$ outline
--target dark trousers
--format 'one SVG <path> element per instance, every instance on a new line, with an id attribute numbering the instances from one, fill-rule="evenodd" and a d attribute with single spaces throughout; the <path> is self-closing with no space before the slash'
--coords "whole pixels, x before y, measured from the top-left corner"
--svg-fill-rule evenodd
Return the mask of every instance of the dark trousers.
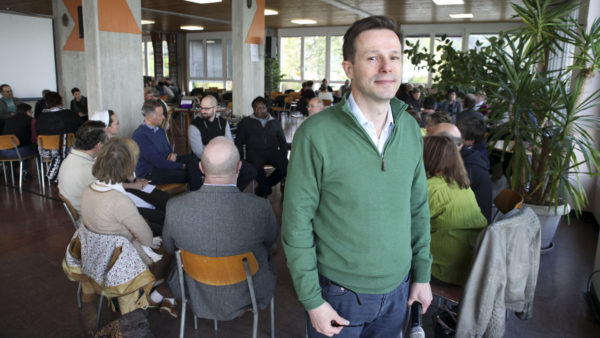
<path id="1" fill-rule="evenodd" d="M 254 166 L 256 171 L 256 179 L 261 190 L 270 192 L 271 188 L 285 178 L 287 171 L 287 167 L 288 161 L 285 152 L 275 150 L 270 151 L 258 152 L 248 152 L 246 160 Z M 264 168 L 265 164 L 269 164 L 275 167 L 275 171 L 267 177 Z"/>
<path id="2" fill-rule="evenodd" d="M 239 190 L 243 192 L 250 183 L 256 178 L 257 174 L 257 170 L 253 165 L 246 161 L 242 160 L 242 164 L 240 170 L 237 181 L 237 186 Z"/>
<path id="3" fill-rule="evenodd" d="M 190 190 L 198 190 L 202 185 L 203 181 L 202 174 L 199 168 L 199 159 L 192 153 L 188 154 L 178 155 L 176 161 L 184 164 L 187 166 L 181 169 L 177 168 L 161 168 L 153 167 L 149 173 L 144 177 L 149 180 L 154 184 L 184 183 L 188 182 Z"/>
<path id="4" fill-rule="evenodd" d="M 407 318 L 408 307 L 407 303 L 409 290 L 409 279 L 408 275 L 397 288 L 385 294 L 373 294 L 357 293 L 341 286 L 319 274 L 319 280 L 322 290 L 322 296 L 336 311 L 339 315 L 349 321 L 351 326 L 344 327 L 336 337 L 379 337 L 384 338 L 400 336 Z M 316 332 L 308 318 L 308 337 L 326 337 Z"/>

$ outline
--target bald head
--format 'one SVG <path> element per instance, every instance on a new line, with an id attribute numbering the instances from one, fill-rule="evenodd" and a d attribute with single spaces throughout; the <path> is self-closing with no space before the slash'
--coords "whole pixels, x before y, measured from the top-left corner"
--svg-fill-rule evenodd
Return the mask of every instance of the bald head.
<path id="1" fill-rule="evenodd" d="M 462 146 L 462 137 L 460 131 L 456 125 L 449 123 L 439 123 L 431 128 L 428 132 L 428 136 L 447 136 L 451 138 L 460 149 Z"/>
<path id="2" fill-rule="evenodd" d="M 205 176 L 205 182 L 209 184 L 234 184 L 236 183 L 241 163 L 239 159 L 239 153 L 233 142 L 221 136 L 218 136 L 211 140 L 206 146 L 203 151 L 201 159 L 200 167 Z"/>

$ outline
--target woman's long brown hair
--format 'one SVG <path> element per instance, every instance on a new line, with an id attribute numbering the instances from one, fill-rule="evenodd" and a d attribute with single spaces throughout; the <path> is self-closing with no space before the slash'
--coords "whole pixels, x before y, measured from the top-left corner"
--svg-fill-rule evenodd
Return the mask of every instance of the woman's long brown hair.
<path id="1" fill-rule="evenodd" d="M 448 184 L 456 183 L 461 189 L 465 189 L 470 186 L 470 182 L 466 172 L 462 158 L 457 147 L 451 138 L 444 136 L 428 136 L 424 138 L 424 165 L 427 177 L 442 176 Z"/>

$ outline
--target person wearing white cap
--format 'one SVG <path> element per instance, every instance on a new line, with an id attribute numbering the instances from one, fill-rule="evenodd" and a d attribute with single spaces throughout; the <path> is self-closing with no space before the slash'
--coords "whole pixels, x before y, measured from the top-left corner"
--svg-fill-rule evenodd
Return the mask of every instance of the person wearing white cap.
<path id="1" fill-rule="evenodd" d="M 108 138 L 110 138 L 118 134 L 119 128 L 120 123 L 118 117 L 113 110 L 107 110 L 101 111 L 96 112 L 91 116 L 90 120 L 95 120 L 103 122 L 107 125 L 106 131 Z"/>

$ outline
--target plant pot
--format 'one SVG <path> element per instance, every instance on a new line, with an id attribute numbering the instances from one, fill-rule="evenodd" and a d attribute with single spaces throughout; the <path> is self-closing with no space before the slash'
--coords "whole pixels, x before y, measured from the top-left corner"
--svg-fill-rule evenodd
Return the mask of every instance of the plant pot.
<path id="1" fill-rule="evenodd" d="M 563 205 L 559 205 L 557 209 L 553 207 L 536 205 L 528 204 L 524 204 L 532 209 L 539 218 L 541 226 L 541 253 L 545 254 L 552 250 L 553 246 L 552 241 L 559 223 L 562 216 L 566 215 L 570 210 L 569 204 Z"/>

